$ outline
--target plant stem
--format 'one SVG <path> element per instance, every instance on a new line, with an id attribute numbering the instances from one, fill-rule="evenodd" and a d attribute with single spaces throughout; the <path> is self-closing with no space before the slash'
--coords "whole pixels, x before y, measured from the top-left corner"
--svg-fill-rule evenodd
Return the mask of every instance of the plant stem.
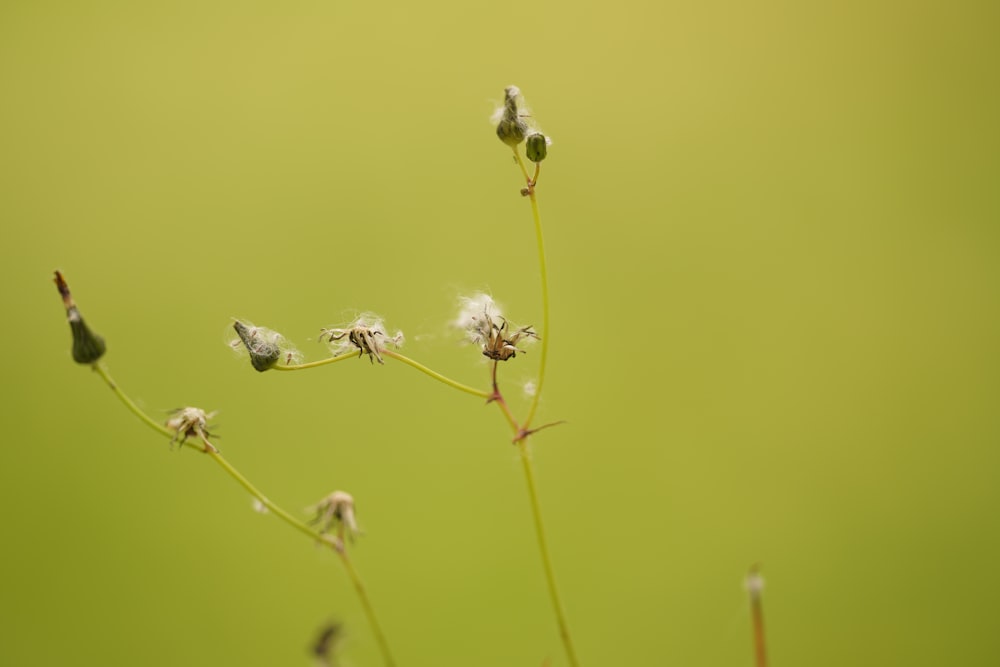
<path id="1" fill-rule="evenodd" d="M 548 281 L 544 241 L 539 210 L 534 188 L 535 181 L 529 175 L 520 154 L 515 146 L 514 153 L 527 185 L 526 192 L 530 199 L 538 251 L 543 315 L 540 361 L 536 388 L 526 418 L 519 426 L 511 416 L 497 385 L 495 365 L 493 372 L 494 399 L 507 416 L 515 432 L 515 441 L 522 463 L 530 501 L 538 546 L 551 602 L 570 667 L 578 667 L 578 661 L 556 582 L 554 570 L 548 547 L 528 444 L 529 427 L 537 411 L 544 383 L 549 341 L 551 337 Z M 539 171 L 536 164 L 535 180 Z"/>
<path id="2" fill-rule="evenodd" d="M 549 594 L 569 663 L 573 667 L 578 667 L 578 662 L 560 597 L 557 587 L 551 559 L 548 548 L 535 482 L 533 469 L 527 447 L 527 438 L 517 441 L 518 449 L 523 466 L 534 520 L 538 545 L 549 590 Z"/>
<path id="3" fill-rule="evenodd" d="M 282 371 L 293 371 L 309 369 L 333 363 L 347 359 L 354 358 L 358 356 L 357 352 L 351 351 L 336 356 L 302 364 L 286 365 L 275 364 L 270 369 Z"/>
<path id="4" fill-rule="evenodd" d="M 538 253 L 543 316 L 540 358 L 536 390 L 532 398 L 527 415 L 522 425 L 523 430 L 529 429 L 537 411 L 544 384 L 548 353 L 549 342 L 551 337 L 549 295 L 546 258 L 543 233 L 537 199 L 532 187 L 529 193 L 529 197 L 532 210 Z M 519 153 L 515 150 L 519 165 L 529 185 L 532 183 Z"/>
<path id="5" fill-rule="evenodd" d="M 194 441 L 181 441 L 181 445 L 187 445 L 205 452 L 237 482 L 273 514 L 296 530 L 321 543 L 332 548 L 339 556 L 358 596 L 378 644 L 386 667 L 394 667 L 395 663 L 393 659 L 383 632 L 378 622 L 365 588 L 342 544 L 337 538 L 317 531 L 292 515 L 269 499 L 260 491 L 204 438 L 203 443 L 209 447 L 203 450 Z M 94 369 L 130 411 L 152 429 L 172 440 L 176 438 L 176 433 L 155 421 L 145 413 L 125 394 L 111 377 L 104 365 L 98 362 L 92 365 Z"/>
<path id="6" fill-rule="evenodd" d="M 385 636 L 378 621 L 371 603 L 364 586 L 345 550 L 341 548 L 337 552 L 341 559 L 358 596 L 380 649 L 386 667 L 394 667 L 395 663 L 393 659 Z"/>
<path id="7" fill-rule="evenodd" d="M 382 349 L 381 355 L 395 359 L 416 369 L 441 382 L 451 387 L 472 395 L 487 399 L 492 396 L 489 392 L 473 388 L 453 380 L 432 370 L 425 366 L 403 355 L 388 349 Z"/>

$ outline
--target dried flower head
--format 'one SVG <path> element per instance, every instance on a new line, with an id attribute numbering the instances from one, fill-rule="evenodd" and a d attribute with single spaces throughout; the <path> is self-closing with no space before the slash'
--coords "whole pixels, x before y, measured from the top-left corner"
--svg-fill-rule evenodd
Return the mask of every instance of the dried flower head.
<path id="1" fill-rule="evenodd" d="M 208 429 L 208 421 L 215 416 L 216 412 L 207 413 L 202 409 L 194 407 L 185 407 L 173 411 L 164 425 L 175 434 L 171 441 L 171 445 L 179 440 L 181 444 L 185 443 L 188 437 L 195 437 L 201 441 L 206 453 L 210 451 L 216 452 L 218 451 L 208 439 L 211 435 Z"/>
<path id="2" fill-rule="evenodd" d="M 531 327 L 522 327 L 515 330 L 502 315 L 498 306 L 491 296 L 484 293 L 479 293 L 471 297 L 462 297 L 460 312 L 455 324 L 464 330 L 470 341 L 481 346 L 483 355 L 495 361 L 505 361 L 515 357 L 518 351 L 524 352 L 517 345 L 519 341 L 539 338 Z"/>
<path id="3" fill-rule="evenodd" d="M 351 323 L 343 328 L 321 328 L 320 341 L 326 340 L 330 344 L 331 352 L 336 356 L 347 352 L 353 349 L 357 349 L 359 358 L 364 355 L 368 355 L 372 364 L 376 359 L 380 364 L 384 364 L 382 357 L 385 342 L 390 342 L 397 348 L 401 346 L 404 340 L 404 334 L 398 330 L 392 338 L 388 338 L 384 332 L 385 328 L 384 323 L 379 317 L 371 313 L 362 313 Z"/>
<path id="4" fill-rule="evenodd" d="M 258 327 L 248 322 L 235 320 L 233 326 L 238 338 L 230 340 L 229 344 L 232 349 L 238 351 L 240 347 L 244 347 L 248 352 L 252 366 L 259 372 L 265 371 L 280 363 L 291 365 L 301 362 L 302 356 L 300 352 L 278 332 L 262 327 Z"/>
<path id="5" fill-rule="evenodd" d="M 72 356 L 75 362 L 82 364 L 93 364 L 101 358 L 107 349 L 104 339 L 90 330 L 84 321 L 72 297 L 67 284 L 60 272 L 56 271 L 54 280 L 59 292 L 62 297 L 72 335 Z"/>
<path id="6" fill-rule="evenodd" d="M 345 536 L 353 542 L 355 536 L 361 533 L 356 522 L 354 510 L 354 499 L 350 494 L 338 490 L 330 494 L 322 500 L 313 508 L 315 516 L 309 523 L 314 524 L 319 524 L 319 532 L 324 535 L 329 532 L 336 531 L 339 542 L 342 548 Z"/>

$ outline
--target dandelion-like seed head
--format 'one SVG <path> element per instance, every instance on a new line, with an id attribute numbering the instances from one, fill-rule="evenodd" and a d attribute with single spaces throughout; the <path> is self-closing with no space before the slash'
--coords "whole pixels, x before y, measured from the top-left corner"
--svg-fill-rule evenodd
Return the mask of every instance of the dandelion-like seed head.
<path id="1" fill-rule="evenodd" d="M 211 435 L 208 428 L 208 422 L 218 413 L 210 412 L 194 407 L 185 407 L 173 411 L 165 423 L 167 429 L 174 432 L 174 436 L 171 440 L 171 444 L 178 441 L 182 444 L 190 437 L 198 438 L 203 444 L 205 452 L 212 451 L 217 451 L 208 439 Z"/>
<path id="2" fill-rule="evenodd" d="M 482 347 L 483 355 L 496 361 L 505 361 L 515 357 L 518 351 L 523 352 L 517 345 L 519 341 L 539 338 L 531 327 L 514 328 L 502 315 L 499 307 L 490 295 L 478 293 L 470 297 L 460 297 L 460 313 L 453 323 L 464 331 L 469 341 Z"/>
<path id="3" fill-rule="evenodd" d="M 386 342 L 392 343 L 394 347 L 399 348 L 403 343 L 405 338 L 403 332 L 398 329 L 391 338 L 386 334 L 387 330 L 383 320 L 373 313 L 365 312 L 356 317 L 354 321 L 344 327 L 330 328 L 321 329 L 320 340 L 328 343 L 332 354 L 337 356 L 357 349 L 359 358 L 367 353 L 372 362 L 384 363 L 382 356 Z"/>
<path id="4" fill-rule="evenodd" d="M 310 523 L 319 525 L 319 532 L 324 535 L 335 530 L 342 547 L 345 536 L 352 542 L 360 532 L 356 521 L 354 499 L 349 493 L 338 490 L 330 494 L 310 509 L 315 512 L 315 516 Z"/>

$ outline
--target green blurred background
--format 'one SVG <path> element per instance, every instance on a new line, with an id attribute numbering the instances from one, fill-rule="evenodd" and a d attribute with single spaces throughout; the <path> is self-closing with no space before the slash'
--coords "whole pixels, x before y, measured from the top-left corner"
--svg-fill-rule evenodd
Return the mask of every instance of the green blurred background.
<path id="1" fill-rule="evenodd" d="M 533 453 L 558 576 L 583 665 L 752 665 L 749 614 L 741 580 L 751 563 L 762 562 L 773 665 L 1000 665 L 1000 449 L 1000 130 L 998 3 L 619 3 L 59 2 L 6 0 L 0 7 L 0 292 L 4 348 L 0 664 L 310 665 L 306 646 L 328 618 L 345 623 L 344 666 L 380 665 L 369 630 L 338 562 L 272 517 L 254 514 L 248 496 L 204 456 L 174 450 L 123 409 L 95 376 L 69 359 L 69 333 L 50 272 L 63 269 L 90 324 L 108 339 L 107 364 L 119 383 L 158 419 L 182 404 L 216 409 L 222 452 L 273 499 L 296 512 L 338 487 L 354 493 L 365 534 L 353 552 L 401 665 L 565 665 L 548 605 L 520 467 L 498 412 L 396 363 L 351 362 L 303 373 L 259 375 L 224 347 L 231 316 L 279 329 L 316 360 L 318 330 L 372 309 L 409 336 L 404 352 L 464 382 L 485 386 L 486 364 L 447 329 L 459 294 L 489 288 L 517 322 L 541 324 L 536 253 L 519 174 L 487 120 L 505 85 L 518 83 L 553 143 L 538 189 L 549 252 L 552 300 L 551 363 L 540 419 L 570 422 L 535 439 Z M 511 393 L 535 372 L 537 353 L 502 368 Z"/>

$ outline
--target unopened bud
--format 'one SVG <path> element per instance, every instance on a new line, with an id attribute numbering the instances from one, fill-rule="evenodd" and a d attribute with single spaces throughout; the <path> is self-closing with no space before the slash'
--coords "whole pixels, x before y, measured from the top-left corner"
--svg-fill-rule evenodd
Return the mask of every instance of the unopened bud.
<path id="1" fill-rule="evenodd" d="M 274 366 L 282 355 L 279 346 L 259 335 L 256 329 L 249 328 L 240 321 L 234 321 L 234 328 L 243 344 L 247 348 L 253 368 L 260 372 L 264 372 Z"/>
<path id="2" fill-rule="evenodd" d="M 526 142 L 526 155 L 531 162 L 539 163 L 545 159 L 547 154 L 548 139 L 541 133 L 535 132 L 528 136 Z"/>
<path id="3" fill-rule="evenodd" d="M 528 129 L 527 124 L 521 119 L 517 106 L 517 97 L 521 91 L 515 86 L 510 86 L 505 89 L 505 97 L 502 112 L 496 131 L 498 137 L 507 145 L 514 147 L 521 143 L 524 139 Z"/>
<path id="4" fill-rule="evenodd" d="M 68 286 L 60 272 L 56 271 L 54 280 L 58 290 L 63 299 L 72 335 L 72 356 L 75 362 L 82 364 L 92 364 L 100 359 L 106 351 L 106 345 L 104 339 L 90 330 L 83 319 L 71 296 Z"/>

